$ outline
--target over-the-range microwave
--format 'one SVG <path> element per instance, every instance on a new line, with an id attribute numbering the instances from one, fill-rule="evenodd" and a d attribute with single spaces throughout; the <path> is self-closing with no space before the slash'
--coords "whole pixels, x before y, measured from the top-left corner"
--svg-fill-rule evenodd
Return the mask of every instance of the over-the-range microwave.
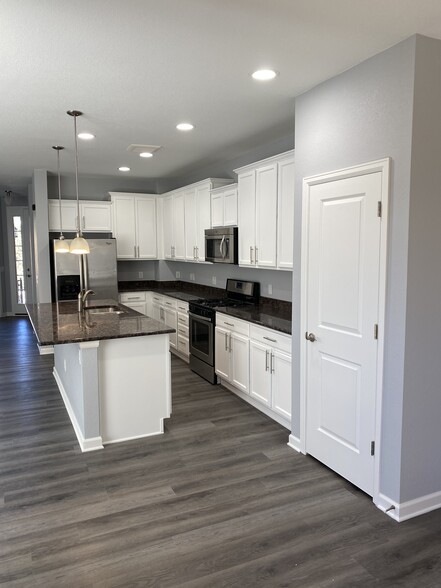
<path id="1" fill-rule="evenodd" d="M 238 264 L 238 227 L 217 227 L 219 228 L 207 229 L 205 231 L 205 260 L 210 262 L 232 264 Z"/>

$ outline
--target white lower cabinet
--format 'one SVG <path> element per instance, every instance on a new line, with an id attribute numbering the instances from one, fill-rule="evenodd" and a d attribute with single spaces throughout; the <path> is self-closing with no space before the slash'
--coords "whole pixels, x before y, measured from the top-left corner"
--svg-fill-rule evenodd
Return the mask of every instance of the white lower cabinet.
<path id="1" fill-rule="evenodd" d="M 146 292 L 128 292 L 120 294 L 120 302 L 126 306 L 134 310 L 143 314 L 147 314 Z"/>
<path id="2" fill-rule="evenodd" d="M 170 346 L 171 348 L 176 349 L 177 345 L 177 312 L 175 309 L 164 306 L 164 321 L 167 326 L 171 328 L 175 329 L 175 332 L 169 334 Z"/>
<path id="3" fill-rule="evenodd" d="M 190 352 L 189 351 L 189 327 L 188 306 L 188 302 L 184 302 L 177 300 L 177 349 L 178 353 L 182 356 L 188 361 Z"/>
<path id="4" fill-rule="evenodd" d="M 238 319 L 217 313 L 216 318 L 217 325 L 215 329 L 215 358 L 216 374 L 222 379 L 241 391 L 248 394 L 249 388 L 249 323 Z"/>
<path id="5" fill-rule="evenodd" d="M 258 326 L 217 312 L 216 317 L 215 342 L 215 359 L 216 373 L 225 385 L 258 408 L 285 426 L 290 427 L 291 417 L 291 336 L 269 329 Z"/>

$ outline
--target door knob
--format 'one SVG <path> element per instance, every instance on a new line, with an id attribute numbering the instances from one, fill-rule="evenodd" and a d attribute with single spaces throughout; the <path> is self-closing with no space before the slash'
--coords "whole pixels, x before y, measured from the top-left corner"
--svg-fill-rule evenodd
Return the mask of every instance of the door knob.
<path id="1" fill-rule="evenodd" d="M 315 334 L 306 332 L 305 334 L 305 338 L 309 341 L 311 342 L 315 342 L 316 340 Z"/>

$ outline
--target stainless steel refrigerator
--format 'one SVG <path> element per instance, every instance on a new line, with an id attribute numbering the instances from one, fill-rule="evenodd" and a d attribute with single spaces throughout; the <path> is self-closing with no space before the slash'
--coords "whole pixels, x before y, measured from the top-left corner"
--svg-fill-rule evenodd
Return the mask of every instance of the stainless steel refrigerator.
<path id="1" fill-rule="evenodd" d="M 53 291 L 53 300 L 59 301 L 76 299 L 81 287 L 94 290 L 95 294 L 94 299 L 109 299 L 118 300 L 117 266 L 116 251 L 116 240 L 111 238 L 103 239 L 87 239 L 90 249 L 90 253 L 86 255 L 77 255 L 69 253 L 56 253 L 52 245 L 53 271 L 52 279 Z M 83 262 L 84 272 L 84 285 L 80 280 L 80 266 Z M 59 240 L 52 240 L 54 244 Z M 66 240 L 69 245 L 70 240 Z"/>

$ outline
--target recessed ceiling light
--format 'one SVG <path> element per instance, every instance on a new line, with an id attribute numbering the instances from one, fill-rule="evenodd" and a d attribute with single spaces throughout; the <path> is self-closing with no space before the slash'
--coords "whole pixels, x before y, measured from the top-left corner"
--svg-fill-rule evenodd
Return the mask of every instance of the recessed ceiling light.
<path id="1" fill-rule="evenodd" d="M 268 69 L 261 69 L 263 70 L 258 70 L 253 73 L 252 76 L 253 79 L 261 81 L 266 81 L 274 79 L 278 74 L 276 71 Z"/>
<path id="2" fill-rule="evenodd" d="M 149 152 L 142 152 L 138 155 L 140 155 L 140 157 L 144 158 L 148 158 L 153 157 L 153 153 Z"/>
<path id="3" fill-rule="evenodd" d="M 83 133 L 78 133 L 78 138 L 85 140 L 90 140 L 95 138 L 95 135 L 85 132 L 81 132 Z"/>
<path id="4" fill-rule="evenodd" d="M 122 166 L 118 168 L 120 170 L 118 171 L 125 172 L 129 172 L 130 170 L 130 168 L 126 166 Z"/>
<path id="5" fill-rule="evenodd" d="M 180 123 L 175 127 L 179 130 L 184 131 L 188 131 L 194 129 L 194 125 L 193 125 L 190 123 Z"/>

